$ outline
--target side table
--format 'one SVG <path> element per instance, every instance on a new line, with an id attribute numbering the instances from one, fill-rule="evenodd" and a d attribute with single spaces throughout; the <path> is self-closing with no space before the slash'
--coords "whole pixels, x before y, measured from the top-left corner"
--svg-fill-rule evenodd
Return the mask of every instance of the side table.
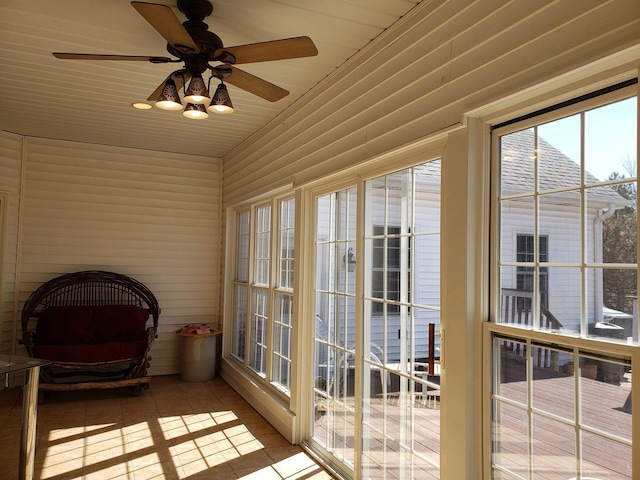
<path id="1" fill-rule="evenodd" d="M 23 399 L 21 433 L 19 475 L 19 480 L 32 480 L 34 472 L 37 410 L 38 400 L 37 402 L 40 367 L 52 363 L 48 360 L 45 360 L 23 356 L 11 355 L 0 355 L 0 375 L 4 374 L 6 378 L 10 373 L 25 372 L 26 376 L 26 380 L 23 392 Z"/>

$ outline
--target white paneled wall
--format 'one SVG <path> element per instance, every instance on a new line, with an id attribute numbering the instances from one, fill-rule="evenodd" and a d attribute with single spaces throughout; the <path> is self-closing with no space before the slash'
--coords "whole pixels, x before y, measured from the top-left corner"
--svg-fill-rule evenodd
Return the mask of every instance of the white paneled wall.
<path id="1" fill-rule="evenodd" d="M 1 275 L 0 292 L 1 296 L 0 327 L 0 353 L 11 353 L 16 346 L 15 337 L 15 331 L 19 329 L 18 300 L 16 289 L 16 263 L 18 247 L 18 232 L 19 202 L 21 179 L 21 167 L 22 145 L 23 141 L 21 136 L 0 132 L 0 199 L 2 203 L 0 210 L 0 234 L 0 271 Z"/>
<path id="2" fill-rule="evenodd" d="M 463 127 L 466 113 L 506 99 L 604 58 L 640 44 L 640 2 L 636 0 L 539 0 L 533 1 L 475 0 L 433 0 L 422 3 L 333 74 L 332 78 L 305 96 L 296 108 L 287 111 L 263 133 L 226 156 L 223 182 L 225 204 L 232 204 L 279 185 L 312 181 L 421 139 Z"/>
<path id="3" fill-rule="evenodd" d="M 0 182 L 0 191 L 9 191 L 10 201 L 8 239 L 3 255 L 5 268 L 5 293 L 3 331 L 3 352 L 11 345 L 13 278 L 17 275 L 19 305 L 40 284 L 60 274 L 87 269 L 102 269 L 130 275 L 148 286 L 157 297 L 161 308 L 159 335 L 152 349 L 151 374 L 177 373 L 178 337 L 172 333 L 184 323 L 203 322 L 217 325 L 219 321 L 219 271 L 221 218 L 220 159 L 42 139 L 26 138 L 22 152 L 14 146 L 15 138 L 2 133 L 2 146 L 9 150 L 0 157 L 3 173 Z M 16 237 L 21 250 L 16 256 Z"/>

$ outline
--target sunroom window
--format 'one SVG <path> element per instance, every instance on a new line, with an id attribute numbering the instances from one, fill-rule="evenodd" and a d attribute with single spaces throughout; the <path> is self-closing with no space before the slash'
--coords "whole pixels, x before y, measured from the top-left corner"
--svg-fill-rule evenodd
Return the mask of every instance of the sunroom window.
<path id="1" fill-rule="evenodd" d="M 638 343 L 637 282 L 637 97 L 621 89 L 493 130 L 493 166 L 497 172 L 493 198 L 495 240 L 493 323 L 487 324 L 491 334 L 491 475 L 499 479 L 568 478 L 633 479 L 640 474 L 632 471 L 634 451 L 632 437 L 632 359 Z"/>
<path id="2" fill-rule="evenodd" d="M 235 215 L 236 236 L 235 249 L 235 273 L 232 288 L 232 311 L 231 354 L 248 369 L 286 394 L 290 392 L 291 370 L 291 346 L 293 323 L 293 288 L 295 221 L 295 199 L 287 198 L 253 206 L 247 209 L 237 211 Z"/>

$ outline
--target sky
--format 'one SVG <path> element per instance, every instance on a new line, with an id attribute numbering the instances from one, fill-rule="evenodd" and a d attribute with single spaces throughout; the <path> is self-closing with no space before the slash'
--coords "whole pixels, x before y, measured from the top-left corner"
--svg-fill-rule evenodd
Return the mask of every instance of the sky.
<path id="1" fill-rule="evenodd" d="M 626 177 L 631 176 L 623 164 L 631 160 L 635 166 L 637 155 L 637 98 L 634 97 L 585 112 L 585 152 L 586 170 L 601 180 L 606 180 L 614 169 Z M 580 120 L 579 115 L 575 115 L 546 124 L 539 127 L 539 135 L 567 156 L 578 163 L 580 159 Z"/>

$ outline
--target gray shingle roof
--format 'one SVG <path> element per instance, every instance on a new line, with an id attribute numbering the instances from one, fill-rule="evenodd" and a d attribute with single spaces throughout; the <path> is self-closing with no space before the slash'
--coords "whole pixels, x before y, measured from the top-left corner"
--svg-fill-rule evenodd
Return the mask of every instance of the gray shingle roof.
<path id="1" fill-rule="evenodd" d="M 533 174 L 535 149 L 533 129 L 526 129 L 501 137 L 501 184 L 503 193 L 510 194 L 533 192 L 534 184 L 534 178 Z M 538 137 L 537 153 L 538 157 L 538 175 L 539 191 L 563 189 L 574 189 L 563 194 L 569 197 L 579 198 L 580 174 L 580 166 L 542 138 Z M 587 193 L 588 199 L 627 205 L 630 202 L 608 185 L 595 188 L 590 188 Z M 585 184 L 590 185 L 601 183 L 599 179 L 585 171 Z"/>

